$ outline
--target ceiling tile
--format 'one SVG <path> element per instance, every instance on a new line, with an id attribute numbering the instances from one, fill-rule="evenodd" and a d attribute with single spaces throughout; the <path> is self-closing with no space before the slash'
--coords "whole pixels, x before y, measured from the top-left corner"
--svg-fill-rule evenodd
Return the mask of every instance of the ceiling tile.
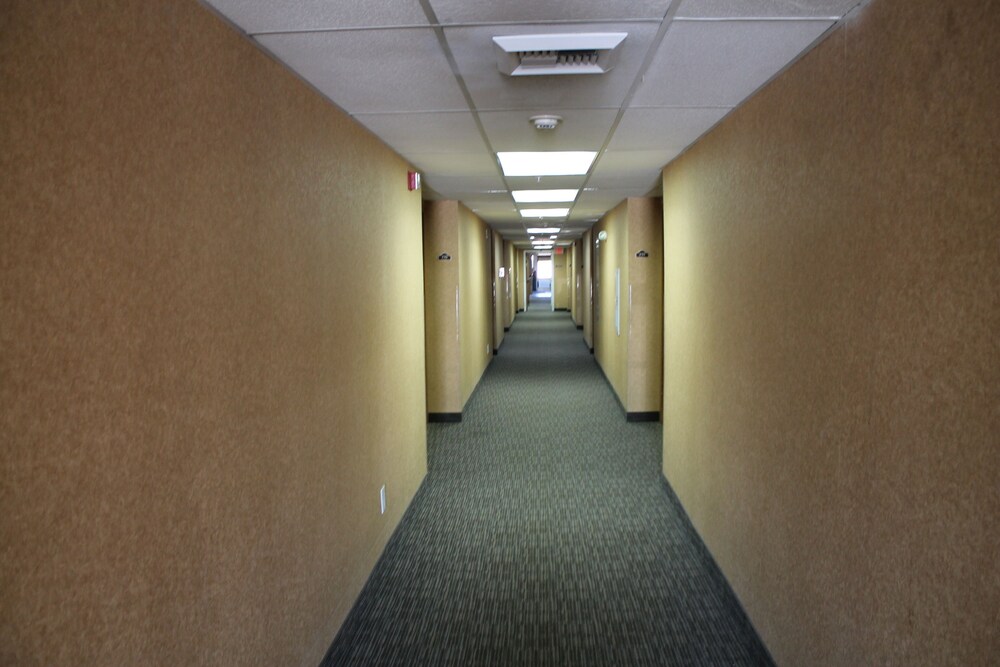
<path id="1" fill-rule="evenodd" d="M 427 26 L 428 22 L 419 2 L 331 2 L 327 0 L 204 0 L 247 33 L 288 31 L 293 30 L 326 30 L 334 28 L 416 25 Z"/>
<path id="2" fill-rule="evenodd" d="M 624 198 L 645 196 L 649 189 L 631 189 L 627 188 L 615 189 L 606 189 L 589 190 L 581 194 L 573 213 L 591 213 L 599 217 L 619 204 Z"/>
<path id="3" fill-rule="evenodd" d="M 411 154 L 426 153 L 474 153 L 478 151 L 485 151 L 485 145 L 470 112 L 439 112 L 441 113 L 359 114 L 354 117 L 399 153 L 407 157 Z"/>
<path id="4" fill-rule="evenodd" d="M 446 38 L 478 111 L 507 110 L 590 108 L 619 108 L 634 79 L 658 26 L 654 23 L 624 23 L 620 24 L 542 24 L 482 26 L 445 29 Z M 498 71 L 492 37 L 505 35 L 586 32 L 627 32 L 628 36 L 622 44 L 616 67 L 606 74 L 593 75 L 531 76 L 509 77 Z"/>
<path id="5" fill-rule="evenodd" d="M 720 18 L 743 17 L 842 17 L 861 0 L 811 0 L 807 2 L 800 0 L 683 0 L 675 16 L 679 17 Z"/>
<path id="6" fill-rule="evenodd" d="M 498 184 L 491 184 L 462 189 L 463 192 L 484 192 L 488 190 L 503 190 L 503 184 L 500 180 L 497 167 L 487 152 L 465 154 L 432 152 L 422 153 L 415 153 L 412 157 L 414 164 L 429 172 L 455 176 L 484 177 L 496 177 Z"/>
<path id="7" fill-rule="evenodd" d="M 469 23 L 512 22 L 582 20 L 662 19 L 671 1 L 667 0 L 507 0 L 500 2 L 496 0 L 430 0 L 431 5 L 441 23 Z"/>
<path id="8" fill-rule="evenodd" d="M 432 29 L 401 29 L 267 35 L 256 37 L 261 44 L 350 114 L 408 111 L 467 111 L 468 107 Z"/>
<path id="9" fill-rule="evenodd" d="M 418 166 L 424 175 L 424 179 L 430 188 L 436 191 L 445 199 L 457 199 L 451 193 L 480 187 L 484 182 L 500 188 L 503 184 L 499 177 L 455 175 L 448 173 L 441 173 L 428 171 Z"/>
<path id="10" fill-rule="evenodd" d="M 462 202 L 484 220 L 491 222 L 505 221 L 513 223 L 517 223 L 520 219 L 520 216 L 512 204 L 504 205 L 497 203 L 486 203 L 473 200 L 467 201 Z"/>
<path id="11" fill-rule="evenodd" d="M 627 109 L 608 147 L 611 151 L 634 151 L 656 149 L 681 150 L 692 143 L 713 126 L 730 111 L 730 108 L 721 107 L 699 108 L 653 108 Z"/>
<path id="12" fill-rule="evenodd" d="M 585 176 L 547 176 L 545 177 L 509 177 L 506 179 L 512 190 L 537 189 L 577 189 L 582 188 L 585 180 Z"/>
<path id="13" fill-rule="evenodd" d="M 480 112 L 480 117 L 494 151 L 547 151 L 570 150 L 597 150 L 601 148 L 617 114 L 618 109 L 549 109 L 538 108 L 525 111 Z M 544 114 L 559 115 L 564 119 L 553 131 L 538 131 L 529 121 L 529 117 Z"/>
<path id="14" fill-rule="evenodd" d="M 638 190 L 640 196 L 656 185 L 659 180 L 663 166 L 679 154 L 680 149 L 666 149 L 664 150 L 629 151 L 607 151 L 601 158 L 588 184 L 588 187 Z"/>
<path id="15" fill-rule="evenodd" d="M 432 153 L 416 154 L 407 158 L 422 172 L 427 183 L 431 188 L 447 198 L 462 200 L 456 194 L 472 192 L 482 192 L 490 190 L 505 190 L 505 186 L 496 167 L 490 159 L 487 152 L 476 154 L 456 154 Z"/>
<path id="16" fill-rule="evenodd" d="M 519 221 L 520 217 L 509 195 L 505 193 L 501 194 L 472 194 L 461 194 L 454 197 L 485 219 L 492 220 L 504 219 L 515 222 Z"/>
<path id="17" fill-rule="evenodd" d="M 671 25 L 632 101 L 632 106 L 736 106 L 779 71 L 833 24 L 826 21 L 712 21 L 708 22 L 676 22 Z"/>

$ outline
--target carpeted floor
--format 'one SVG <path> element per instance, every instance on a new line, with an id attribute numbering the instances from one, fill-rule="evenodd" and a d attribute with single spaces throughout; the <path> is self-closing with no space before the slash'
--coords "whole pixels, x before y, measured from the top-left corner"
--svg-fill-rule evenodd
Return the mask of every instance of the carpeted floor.
<path id="1" fill-rule="evenodd" d="M 429 473 L 328 653 L 322 665 L 676 665 L 768 665 L 772 663 L 729 588 L 687 520 L 660 472 L 661 425 L 628 422 L 566 312 L 549 313 L 547 301 L 519 314 L 502 347 L 467 406 L 461 423 L 428 425 Z"/>

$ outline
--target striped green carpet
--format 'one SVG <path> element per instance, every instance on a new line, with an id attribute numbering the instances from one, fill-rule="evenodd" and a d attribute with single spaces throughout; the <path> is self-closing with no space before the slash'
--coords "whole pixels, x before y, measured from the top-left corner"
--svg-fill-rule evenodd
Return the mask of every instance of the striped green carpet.
<path id="1" fill-rule="evenodd" d="M 541 303 L 520 314 L 465 410 L 461 424 L 429 424 L 429 473 L 332 646 L 322 665 L 768 665 L 772 663 L 730 590 L 688 522 L 660 472 L 661 426 L 657 423 L 628 423 L 567 313 L 549 313 Z"/>

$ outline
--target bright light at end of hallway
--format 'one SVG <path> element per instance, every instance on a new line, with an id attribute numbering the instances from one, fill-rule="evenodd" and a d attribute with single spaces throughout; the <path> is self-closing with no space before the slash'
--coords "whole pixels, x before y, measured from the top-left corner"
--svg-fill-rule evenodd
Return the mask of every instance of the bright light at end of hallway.
<path id="1" fill-rule="evenodd" d="M 511 193 L 516 203 L 546 203 L 571 202 L 575 200 L 579 190 L 577 189 L 552 189 L 548 190 L 515 190 Z"/>
<path id="2" fill-rule="evenodd" d="M 585 175 L 596 157 L 597 151 L 548 151 L 546 152 L 498 152 L 497 155 L 505 176 L 549 176 L 572 175 Z"/>

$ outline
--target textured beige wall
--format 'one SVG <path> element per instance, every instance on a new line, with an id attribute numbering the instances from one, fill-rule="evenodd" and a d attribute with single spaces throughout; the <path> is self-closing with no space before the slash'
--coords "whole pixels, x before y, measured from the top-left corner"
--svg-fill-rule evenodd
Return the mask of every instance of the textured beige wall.
<path id="1" fill-rule="evenodd" d="M 596 223 L 591 230 L 595 240 L 602 231 L 607 232 L 607 239 L 599 243 L 594 251 L 594 303 L 593 344 L 595 357 L 622 404 L 626 406 L 628 386 L 627 368 L 628 348 L 628 280 L 629 264 L 627 255 L 628 215 L 628 200 L 625 200 Z M 616 306 L 618 310 L 618 325 L 616 329 Z M 616 270 L 619 276 L 616 282 Z"/>
<path id="2" fill-rule="evenodd" d="M 665 371 L 664 472 L 780 665 L 995 665 L 999 651 L 1000 452 L 1000 233 L 996 190 L 1000 177 L 1000 12 L 991 4 L 872 1 L 804 59 L 793 66 L 665 171 Z"/>
<path id="3" fill-rule="evenodd" d="M 662 208 L 659 198 L 628 198 L 597 222 L 591 231 L 595 238 L 604 230 L 609 236 L 594 249 L 594 354 L 626 412 L 660 412 L 662 401 Z M 620 269 L 619 300 L 619 328 L 615 329 L 615 269 Z M 650 257 L 636 258 L 639 250 L 645 250 Z"/>
<path id="4" fill-rule="evenodd" d="M 573 243 L 571 254 L 572 270 L 571 282 L 572 280 L 572 299 L 571 314 L 573 321 L 578 327 L 582 326 L 583 310 L 583 305 L 582 301 L 585 287 L 585 283 L 583 273 L 583 258 L 582 247 L 583 241 L 579 239 Z"/>
<path id="5" fill-rule="evenodd" d="M 523 251 L 519 253 L 521 265 L 520 277 L 521 281 L 521 294 L 519 302 L 519 307 L 524 309 L 526 305 L 527 299 L 530 295 L 532 291 L 530 256 Z"/>
<path id="6" fill-rule="evenodd" d="M 561 254 L 553 253 L 551 257 L 553 269 L 553 292 L 554 308 L 566 310 L 570 309 L 571 299 L 571 264 L 569 254 L 565 251 Z"/>
<path id="7" fill-rule="evenodd" d="M 516 250 L 511 242 L 505 240 L 503 245 L 504 259 L 504 265 L 506 268 L 507 277 L 505 284 L 507 296 L 505 302 L 506 306 L 504 322 L 504 326 L 509 328 L 512 324 L 516 313 L 516 291 L 514 286 L 516 281 L 515 254 Z"/>
<path id="8" fill-rule="evenodd" d="M 489 268 L 491 276 L 491 290 L 493 331 L 492 346 L 494 350 L 499 349 L 503 341 L 505 332 L 504 328 L 507 309 L 507 292 L 508 276 L 505 269 L 503 277 L 500 276 L 500 270 L 504 265 L 504 238 L 491 230 L 491 264 Z"/>
<path id="9" fill-rule="evenodd" d="M 455 201 L 428 201 L 423 204 L 423 256 L 425 319 L 426 373 L 426 408 L 428 413 L 461 413 L 464 403 L 461 387 L 459 297 L 459 204 Z M 444 254 L 451 259 L 438 259 Z"/>
<path id="10" fill-rule="evenodd" d="M 491 233 L 486 224 L 464 205 L 458 204 L 459 230 L 459 244 L 461 355 L 460 368 L 462 404 L 463 408 L 477 385 L 486 367 L 492 359 L 492 333 L 493 327 L 491 265 Z"/>
<path id="11" fill-rule="evenodd" d="M 571 318 L 575 325 L 577 318 L 577 302 L 578 294 L 576 281 L 577 281 L 576 259 L 575 250 L 576 242 L 574 245 L 567 248 L 569 267 L 570 299 L 569 307 Z"/>
<path id="12" fill-rule="evenodd" d="M 625 298 L 629 301 L 627 376 L 627 393 L 626 408 L 628 412 L 661 412 L 662 401 L 663 297 L 662 287 L 663 225 L 662 200 L 658 198 L 630 198 L 627 203 L 628 231 L 626 256 L 629 267 L 629 280 Z M 643 250 L 648 257 L 636 257 Z"/>
<path id="13" fill-rule="evenodd" d="M 0 20 L 0 95 L 4 106 L 0 148 L 0 347 L 0 507 L 0 663 L 7 665 L 316 665 L 425 473 L 424 379 L 419 194 L 405 189 L 406 164 L 389 149 L 194 2 L 151 3 L 121 0 L 65 3 L 6 2 Z M 387 484 L 388 513 L 379 516 L 378 488 Z"/>
<path id="14" fill-rule="evenodd" d="M 583 292 L 581 299 L 581 305 L 583 332 L 584 341 L 590 350 L 594 350 L 593 323 L 593 268 L 592 264 L 593 254 L 593 230 L 587 230 L 581 239 L 582 259 L 581 264 L 582 268 L 581 285 Z"/>

